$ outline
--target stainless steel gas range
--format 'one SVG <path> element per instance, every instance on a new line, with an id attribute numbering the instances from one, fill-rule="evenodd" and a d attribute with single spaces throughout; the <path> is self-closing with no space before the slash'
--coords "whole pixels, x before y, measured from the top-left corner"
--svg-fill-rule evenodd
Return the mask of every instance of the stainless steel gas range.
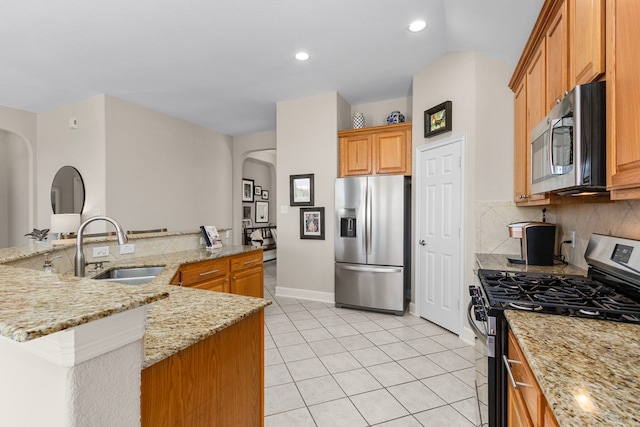
<path id="1" fill-rule="evenodd" d="M 500 427 L 507 426 L 507 370 L 503 363 L 503 355 L 507 355 L 509 326 L 504 315 L 504 310 L 521 310 L 556 315 L 570 316 L 640 324 L 640 241 L 594 234 L 584 255 L 589 267 L 587 276 L 538 273 L 481 269 L 477 271 L 480 284 L 470 287 L 471 300 L 468 312 L 469 322 L 476 332 L 477 372 L 476 382 L 479 401 L 486 406 L 487 412 L 481 411 L 481 426 Z"/>

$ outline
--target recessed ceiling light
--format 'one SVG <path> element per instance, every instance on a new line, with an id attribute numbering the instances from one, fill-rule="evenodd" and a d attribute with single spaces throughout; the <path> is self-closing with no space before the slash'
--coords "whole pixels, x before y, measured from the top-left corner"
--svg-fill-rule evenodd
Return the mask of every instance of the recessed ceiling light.
<path id="1" fill-rule="evenodd" d="M 299 61 L 306 61 L 310 59 L 310 55 L 308 53 L 304 52 L 299 52 L 295 54 L 295 59 L 297 59 Z"/>
<path id="2" fill-rule="evenodd" d="M 409 25 L 408 30 L 411 32 L 419 32 L 425 29 L 427 25 L 425 21 L 421 20 L 418 20 L 413 22 Z"/>

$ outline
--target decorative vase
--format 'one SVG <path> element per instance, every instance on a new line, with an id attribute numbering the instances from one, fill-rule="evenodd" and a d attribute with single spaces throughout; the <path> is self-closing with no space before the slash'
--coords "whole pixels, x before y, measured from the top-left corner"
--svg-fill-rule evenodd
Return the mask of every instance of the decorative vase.
<path id="1" fill-rule="evenodd" d="M 357 129 L 365 127 L 364 126 L 364 117 L 363 113 L 359 112 L 355 112 L 353 116 L 353 129 Z"/>
<path id="2" fill-rule="evenodd" d="M 401 111 L 393 111 L 387 118 L 387 124 L 393 124 L 404 123 L 405 121 L 405 117 L 399 112 Z"/>

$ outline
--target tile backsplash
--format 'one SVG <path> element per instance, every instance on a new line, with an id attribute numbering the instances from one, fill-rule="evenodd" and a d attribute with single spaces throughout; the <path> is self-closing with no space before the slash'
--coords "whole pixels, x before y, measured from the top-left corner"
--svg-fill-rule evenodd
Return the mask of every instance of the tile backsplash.
<path id="1" fill-rule="evenodd" d="M 560 253 L 560 246 L 568 262 L 583 268 L 588 267 L 583 256 L 592 232 L 640 240 L 640 200 L 591 204 L 560 205 L 547 207 L 546 217 L 548 222 L 555 223 L 558 227 L 556 253 Z M 523 221 L 540 221 L 542 217 L 542 207 L 517 207 L 512 201 L 475 201 L 475 253 L 486 253 L 518 254 L 520 250 L 518 239 L 510 238 L 507 226 L 511 223 Z M 571 231 L 576 231 L 576 246 L 574 250 L 568 244 L 560 245 L 561 241 L 568 240 Z"/>

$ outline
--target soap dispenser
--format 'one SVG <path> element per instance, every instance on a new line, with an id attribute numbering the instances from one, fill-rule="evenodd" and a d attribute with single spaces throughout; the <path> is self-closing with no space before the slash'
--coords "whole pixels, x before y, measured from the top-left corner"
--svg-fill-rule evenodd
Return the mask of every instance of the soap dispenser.
<path id="1" fill-rule="evenodd" d="M 44 260 L 43 271 L 49 273 L 57 273 L 57 269 L 53 266 L 53 260 L 57 259 L 62 257 L 62 255 L 56 256 L 52 258 L 49 258 L 50 253 L 45 253 L 44 256 Z"/>

